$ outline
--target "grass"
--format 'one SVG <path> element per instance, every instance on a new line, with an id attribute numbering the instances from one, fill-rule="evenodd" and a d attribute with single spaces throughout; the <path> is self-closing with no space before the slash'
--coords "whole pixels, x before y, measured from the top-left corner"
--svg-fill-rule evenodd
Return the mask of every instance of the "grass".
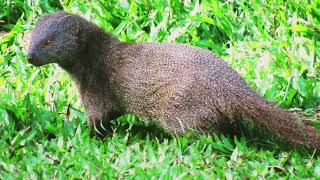
<path id="1" fill-rule="evenodd" d="M 102 0 L 89 2 L 79 0 L 67 1 L 26 1 L 14 0 L 12 1 L 0 1 L 0 37 L 0 179 L 33 179 L 98 178 L 105 177 L 123 179 L 174 179 L 214 179 L 271 178 L 300 179 L 305 178 L 316 179 L 320 177 L 320 156 L 302 148 L 294 148 L 272 137 L 256 136 L 258 130 L 252 130 L 245 136 L 231 138 L 221 134 L 174 137 L 168 136 L 155 127 L 151 127 L 131 115 L 126 115 L 114 121 L 115 133 L 103 141 L 89 138 L 85 113 L 75 88 L 68 75 L 55 65 L 38 68 L 29 65 L 26 60 L 29 32 L 38 18 L 42 15 L 62 8 L 66 10 L 86 17 L 124 41 L 178 42 L 190 44 L 209 49 L 218 54 L 242 75 L 251 86 L 265 97 L 306 116 L 306 121 L 320 127 L 320 66 L 319 52 L 320 2 L 303 0 L 285 2 L 273 0 L 267 2 L 236 0 L 227 2 L 215 0 L 201 1 L 180 1 L 156 0 L 130 1 Z"/>

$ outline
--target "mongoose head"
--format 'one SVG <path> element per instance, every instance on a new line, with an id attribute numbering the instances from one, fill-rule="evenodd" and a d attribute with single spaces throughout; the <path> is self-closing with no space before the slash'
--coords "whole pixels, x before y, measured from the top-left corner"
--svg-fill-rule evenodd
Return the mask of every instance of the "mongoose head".
<path id="1" fill-rule="evenodd" d="M 29 62 L 34 65 L 39 66 L 51 63 L 57 63 L 61 65 L 67 65 L 71 63 L 77 58 L 84 47 L 81 47 L 80 28 L 80 23 L 82 18 L 65 12 L 59 12 L 47 15 L 39 19 L 34 29 L 31 34 L 31 40 L 29 48 L 29 52 L 27 57 Z"/>

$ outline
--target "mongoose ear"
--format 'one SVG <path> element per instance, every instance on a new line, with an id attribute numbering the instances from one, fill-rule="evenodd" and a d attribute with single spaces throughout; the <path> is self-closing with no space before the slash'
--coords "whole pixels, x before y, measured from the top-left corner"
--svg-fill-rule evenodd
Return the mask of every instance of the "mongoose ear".
<path id="1" fill-rule="evenodd" d="M 62 16 L 64 17 L 59 18 L 58 22 L 64 25 L 65 27 L 66 28 L 73 32 L 77 35 L 79 34 L 80 30 L 79 20 L 78 20 L 76 16 L 70 15 L 65 15 L 67 16 Z"/>

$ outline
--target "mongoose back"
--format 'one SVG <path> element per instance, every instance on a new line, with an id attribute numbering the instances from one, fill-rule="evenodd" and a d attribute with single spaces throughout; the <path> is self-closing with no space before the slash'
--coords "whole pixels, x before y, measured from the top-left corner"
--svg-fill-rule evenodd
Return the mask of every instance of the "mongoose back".
<path id="1" fill-rule="evenodd" d="M 29 49 L 28 60 L 31 64 L 39 66 L 51 63 L 56 63 L 69 73 L 76 84 L 87 114 L 89 127 L 92 134 L 102 134 L 110 129 L 110 121 L 126 113 L 133 113 L 161 125 L 168 133 L 180 135 L 190 130 L 196 130 L 204 133 L 223 132 L 234 123 L 247 120 L 264 128 L 285 139 L 293 144 L 304 145 L 312 149 L 320 149 L 320 134 L 314 127 L 304 124 L 288 112 L 282 110 L 272 103 L 264 99 L 251 89 L 238 73 L 229 67 L 227 63 L 210 51 L 189 45 L 166 43 L 131 43 L 121 42 L 94 24 L 78 16 L 63 12 L 58 12 L 44 16 L 38 20 L 31 36 L 31 43 Z"/>

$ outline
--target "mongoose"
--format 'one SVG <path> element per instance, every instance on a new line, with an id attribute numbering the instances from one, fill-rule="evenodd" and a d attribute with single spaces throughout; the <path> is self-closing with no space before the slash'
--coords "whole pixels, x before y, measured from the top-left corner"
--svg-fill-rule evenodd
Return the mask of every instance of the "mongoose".
<path id="1" fill-rule="evenodd" d="M 110 121 L 126 113 L 132 113 L 161 125 L 168 133 L 180 135 L 190 130 L 196 130 L 203 133 L 222 132 L 234 123 L 248 120 L 253 123 L 265 128 L 293 144 L 306 146 L 312 149 L 320 149 L 320 134 L 314 127 L 304 124 L 289 112 L 282 110 L 272 103 L 264 99 L 251 89 L 238 73 L 230 67 L 226 62 L 210 51 L 189 45 L 169 43 L 129 43 L 120 41 L 94 24 L 79 16 L 63 12 L 56 12 L 45 16 L 39 19 L 32 33 L 28 56 L 28 61 L 35 66 L 40 66 L 50 63 L 56 63 L 71 75 L 76 84 L 87 114 L 90 133 L 95 134 L 110 130 Z"/>

